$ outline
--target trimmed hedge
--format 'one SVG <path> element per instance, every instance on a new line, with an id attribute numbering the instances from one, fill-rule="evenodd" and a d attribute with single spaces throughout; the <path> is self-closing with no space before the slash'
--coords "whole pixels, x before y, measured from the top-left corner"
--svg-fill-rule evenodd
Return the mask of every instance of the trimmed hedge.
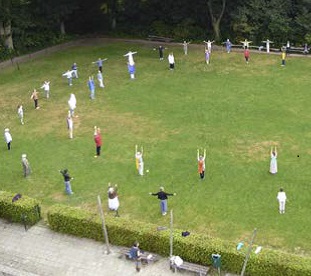
<path id="1" fill-rule="evenodd" d="M 33 225 L 38 222 L 41 218 L 40 210 L 41 211 L 39 203 L 37 200 L 30 198 L 26 196 L 22 196 L 21 198 L 14 202 L 11 201 L 16 194 L 9 192 L 4 191 L 0 191 L 0 217 L 8 220 L 12 222 L 16 222 L 25 224 L 29 225 Z"/>
<path id="2" fill-rule="evenodd" d="M 240 273 L 242 268 L 246 252 L 236 250 L 236 244 L 207 236 L 194 233 L 187 237 L 181 237 L 181 230 L 174 229 L 174 255 L 178 255 L 187 261 L 204 265 L 212 265 L 211 254 L 216 253 L 221 254 L 222 269 L 235 273 Z M 140 222 L 118 217 L 118 218 L 108 216 L 105 218 L 110 242 L 111 244 L 130 247 L 134 241 L 138 240 L 144 250 L 156 253 L 165 256 L 169 255 L 169 242 L 170 230 L 157 231 L 157 226 L 152 224 Z M 246 271 L 246 275 L 263 276 L 261 275 L 278 276 L 311 276 L 311 258 L 304 257 L 274 250 L 268 249 L 264 249 L 257 255 L 252 253 L 248 262 Z M 48 213 L 48 221 L 50 226 L 53 230 L 82 237 L 103 241 L 102 226 L 99 215 L 90 212 L 79 208 L 75 208 L 62 205 L 56 205 L 51 207 Z"/>

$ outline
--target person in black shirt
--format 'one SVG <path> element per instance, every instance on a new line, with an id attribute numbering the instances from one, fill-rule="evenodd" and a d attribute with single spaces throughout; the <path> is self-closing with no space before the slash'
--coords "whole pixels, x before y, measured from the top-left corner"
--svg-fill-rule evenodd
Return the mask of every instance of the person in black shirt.
<path id="1" fill-rule="evenodd" d="M 174 194 L 164 192 L 164 187 L 160 187 L 160 191 L 156 193 L 149 193 L 150 195 L 157 196 L 160 201 L 160 205 L 161 211 L 163 216 L 167 214 L 167 202 L 168 196 L 172 196 L 176 195 L 176 193 L 172 193 Z"/>
<path id="2" fill-rule="evenodd" d="M 68 195 L 72 195 L 73 193 L 71 187 L 71 183 L 69 182 L 73 179 L 69 174 L 69 173 L 67 169 L 66 169 L 58 171 L 63 175 L 64 179 L 65 189 L 65 191 Z"/>

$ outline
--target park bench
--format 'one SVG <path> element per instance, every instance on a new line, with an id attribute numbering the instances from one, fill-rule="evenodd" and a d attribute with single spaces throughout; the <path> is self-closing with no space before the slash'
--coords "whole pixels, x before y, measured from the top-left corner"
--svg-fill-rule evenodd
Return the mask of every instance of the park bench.
<path id="1" fill-rule="evenodd" d="M 164 37 L 152 35 L 148 35 L 148 40 L 153 41 L 157 41 L 164 42 L 169 43 L 167 42 L 171 42 L 174 40 L 171 38 Z"/>
<path id="2" fill-rule="evenodd" d="M 196 273 L 196 274 L 201 276 L 203 275 L 207 275 L 208 270 L 209 272 L 209 267 L 192 263 L 187 262 L 183 261 L 183 263 L 179 266 L 176 265 L 170 261 L 170 266 L 171 270 L 175 273 L 175 272 L 184 270 L 185 271 L 192 272 Z"/>
<path id="3" fill-rule="evenodd" d="M 155 262 L 159 260 L 159 256 L 155 254 L 149 252 L 143 251 L 141 251 L 141 256 L 140 254 L 141 260 L 141 262 L 144 264 L 150 264 Z M 121 257 L 125 256 L 124 257 L 129 260 L 133 260 L 132 259 L 130 255 L 130 248 L 125 247 L 121 247 L 120 250 Z"/>

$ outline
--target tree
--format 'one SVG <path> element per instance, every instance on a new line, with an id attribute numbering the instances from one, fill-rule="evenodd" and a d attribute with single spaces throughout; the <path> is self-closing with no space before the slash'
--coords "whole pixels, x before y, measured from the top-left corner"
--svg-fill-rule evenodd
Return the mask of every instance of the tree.
<path id="1" fill-rule="evenodd" d="M 208 10 L 210 16 L 212 27 L 214 32 L 215 38 L 216 41 L 220 41 L 221 37 L 220 30 L 220 24 L 224 14 L 226 6 L 226 0 L 207 0 L 207 4 Z"/>

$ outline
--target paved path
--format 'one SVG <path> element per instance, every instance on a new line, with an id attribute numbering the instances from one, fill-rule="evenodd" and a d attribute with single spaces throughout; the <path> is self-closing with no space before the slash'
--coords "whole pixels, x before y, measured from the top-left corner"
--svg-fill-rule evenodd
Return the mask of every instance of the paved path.
<path id="1" fill-rule="evenodd" d="M 161 258 L 158 262 L 143 267 L 140 273 L 136 272 L 134 263 L 128 260 L 121 258 L 118 252 L 118 247 L 111 247 L 112 253 L 108 255 L 105 252 L 105 247 L 102 243 L 87 239 L 83 239 L 57 233 L 40 224 L 32 227 L 26 232 L 23 226 L 16 224 L 12 224 L 0 219 L 0 276 L 38 276 L 53 275 L 58 276 L 67 275 L 65 276 L 73 275 L 77 276 L 88 275 L 95 276 L 99 275 L 104 276 L 125 276 L 138 275 L 159 276 L 174 275 L 169 269 L 167 258 Z M 182 273 L 182 275 L 192 275 L 194 274 Z"/>

